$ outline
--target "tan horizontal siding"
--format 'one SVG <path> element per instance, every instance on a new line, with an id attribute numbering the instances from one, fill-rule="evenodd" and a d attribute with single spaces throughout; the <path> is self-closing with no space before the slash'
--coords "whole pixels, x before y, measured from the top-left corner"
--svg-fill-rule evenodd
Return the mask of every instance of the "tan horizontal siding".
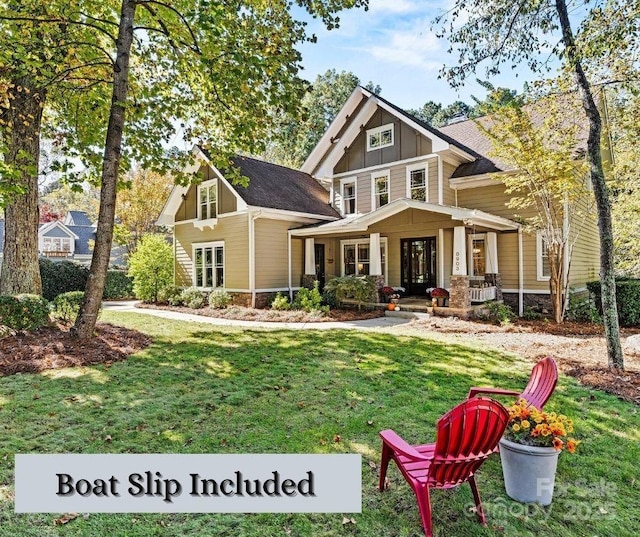
<path id="1" fill-rule="evenodd" d="M 579 288 L 584 287 L 585 283 L 591 281 L 599 279 L 599 266 L 600 243 L 595 210 L 592 205 L 594 203 L 590 193 L 590 198 L 585 200 L 579 204 L 579 212 L 587 217 L 583 221 L 582 218 L 576 218 L 572 225 L 571 239 L 575 239 L 571 262 L 569 281 L 570 286 Z"/>
<path id="2" fill-rule="evenodd" d="M 224 241 L 225 271 L 225 287 L 233 289 L 247 289 L 249 284 L 248 272 L 248 218 L 247 214 L 242 214 L 218 219 L 218 223 L 213 230 L 209 229 L 200 230 L 190 223 L 175 226 L 174 233 L 176 262 L 175 267 L 176 284 L 182 286 L 191 286 L 193 281 L 193 244 L 198 243 Z"/>
<path id="3" fill-rule="evenodd" d="M 449 185 L 449 180 L 456 169 L 456 166 L 449 163 L 443 161 L 443 196 L 445 205 L 455 206 L 455 192 Z M 437 179 L 437 166 L 434 172 L 436 174 L 435 176 Z"/>

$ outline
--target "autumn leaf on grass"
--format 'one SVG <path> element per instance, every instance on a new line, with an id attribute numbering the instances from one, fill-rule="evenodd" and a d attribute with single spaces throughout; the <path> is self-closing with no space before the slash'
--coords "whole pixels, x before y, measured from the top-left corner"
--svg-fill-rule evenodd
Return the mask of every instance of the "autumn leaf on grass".
<path id="1" fill-rule="evenodd" d="M 54 525 L 58 526 L 60 525 L 64 525 L 73 520 L 77 518 L 79 516 L 75 513 L 68 513 L 70 514 L 65 514 L 59 518 L 54 519 L 53 521 Z"/>
<path id="2" fill-rule="evenodd" d="M 333 441 L 335 443 L 337 443 L 341 442 L 341 436 L 337 434 L 335 436 L 334 434 Z"/>
<path id="3" fill-rule="evenodd" d="M 353 518 L 351 518 L 343 517 L 342 521 L 342 525 L 345 526 L 349 524 L 356 524 L 356 520 Z"/>

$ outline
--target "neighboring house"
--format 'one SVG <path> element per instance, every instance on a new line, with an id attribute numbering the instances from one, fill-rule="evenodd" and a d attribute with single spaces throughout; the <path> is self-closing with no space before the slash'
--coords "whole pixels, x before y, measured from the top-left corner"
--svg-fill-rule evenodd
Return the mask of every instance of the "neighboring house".
<path id="1" fill-rule="evenodd" d="M 54 260 L 71 260 L 87 265 L 91 263 L 96 228 L 91 222 L 87 214 L 83 211 L 72 210 L 68 212 L 64 219 L 41 224 L 38 231 L 39 255 Z M 122 248 L 118 247 L 112 249 L 111 264 L 120 265 L 124 264 L 122 257 Z M 4 244 L 4 221 L 0 219 L 0 257 Z"/>
<path id="2" fill-rule="evenodd" d="M 404 287 L 410 295 L 427 296 L 429 288 L 442 287 L 450 289 L 450 307 L 465 311 L 475 302 L 502 297 L 521 313 L 525 305 L 540 306 L 548 304 L 549 290 L 546 249 L 539 236 L 526 234 L 509 207 L 504 185 L 489 173 L 509 173 L 508 166 L 488 157 L 492 144 L 470 120 L 435 129 L 360 86 L 354 91 L 299 171 L 240 156 L 235 163 L 249 180 L 247 189 L 230 184 L 221 171 L 212 166 L 206 153 L 197 149 L 201 184 L 174 188 L 157 223 L 174 227 L 175 278 L 178 285 L 207 289 L 220 286 L 235 294 L 240 302 L 263 305 L 275 291 L 291 292 L 309 281 L 343 275 L 375 275 L 379 284 Z M 598 241 L 595 220 L 584 226 L 575 244 L 569 275 L 570 286 L 580 288 L 598 272 Z"/>

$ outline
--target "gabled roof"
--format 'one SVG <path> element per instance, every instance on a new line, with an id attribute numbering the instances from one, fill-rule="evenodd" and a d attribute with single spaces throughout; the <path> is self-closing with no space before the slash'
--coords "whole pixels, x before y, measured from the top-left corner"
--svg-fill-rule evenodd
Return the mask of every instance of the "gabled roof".
<path id="1" fill-rule="evenodd" d="M 65 225 L 76 226 L 91 226 L 93 225 L 88 216 L 86 212 L 77 210 L 70 210 L 65 217 L 64 221 L 63 221 Z"/>
<path id="2" fill-rule="evenodd" d="M 95 229 L 91 226 L 67 226 L 58 220 L 44 224 L 40 224 L 38 232 L 40 236 L 48 230 L 58 228 L 65 231 L 66 235 L 74 239 L 74 253 L 77 255 L 89 255 L 93 252 L 89 244 L 90 240 L 95 240 Z M 0 219 L 0 253 L 3 253 L 4 241 L 4 231 L 5 223 L 3 219 Z"/>
<path id="3" fill-rule="evenodd" d="M 232 186 L 248 205 L 339 218 L 339 213 L 329 205 L 329 192 L 325 189 L 309 174 L 293 169 L 248 157 L 238 156 L 233 159 L 234 165 L 238 167 L 242 175 L 250 179 L 247 187 L 236 185 Z"/>
<path id="4" fill-rule="evenodd" d="M 62 221 L 56 220 L 57 221 L 52 221 L 39 225 L 39 229 L 38 231 L 39 235 L 44 236 L 49 234 L 49 232 L 58 231 L 58 233 L 54 233 L 50 236 L 54 237 L 58 237 L 63 236 L 59 233 L 61 233 L 66 236 L 74 239 L 78 239 L 78 235 L 71 229 L 72 226 L 65 225 Z"/>
<path id="5" fill-rule="evenodd" d="M 463 221 L 468 224 L 502 231 L 511 230 L 516 230 L 521 226 L 517 222 L 479 210 L 429 203 L 405 198 L 396 200 L 370 213 L 354 215 L 340 220 L 323 224 L 313 225 L 291 231 L 292 236 L 316 236 L 322 234 L 332 234 L 362 232 L 367 232 L 370 226 L 408 209 L 415 209 L 450 216 L 452 220 Z"/>

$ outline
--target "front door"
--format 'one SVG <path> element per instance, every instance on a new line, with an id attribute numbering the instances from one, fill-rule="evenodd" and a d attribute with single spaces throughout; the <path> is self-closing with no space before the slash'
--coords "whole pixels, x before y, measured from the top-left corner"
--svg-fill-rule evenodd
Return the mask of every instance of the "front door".
<path id="1" fill-rule="evenodd" d="M 316 276 L 319 283 L 319 289 L 322 293 L 325 283 L 325 244 L 314 244 L 314 248 L 316 269 Z"/>
<path id="2" fill-rule="evenodd" d="M 409 295 L 417 295 L 426 296 L 429 288 L 436 287 L 436 241 L 435 237 L 422 238 L 402 239 L 401 244 L 402 280 L 402 285 L 406 290 Z"/>

